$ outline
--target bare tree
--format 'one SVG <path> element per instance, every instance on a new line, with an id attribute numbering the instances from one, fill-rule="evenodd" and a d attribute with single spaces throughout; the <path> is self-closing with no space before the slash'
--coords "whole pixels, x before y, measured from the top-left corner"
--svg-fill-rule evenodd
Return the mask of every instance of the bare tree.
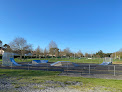
<path id="1" fill-rule="evenodd" d="M 70 51 L 70 55 L 69 53 L 70 57 L 74 57 L 74 54 L 76 53 L 71 53 Z"/>
<path id="2" fill-rule="evenodd" d="M 20 53 L 20 57 L 21 59 L 23 54 L 24 55 L 26 50 L 28 50 L 30 46 L 31 45 L 28 45 L 26 40 L 25 39 L 21 37 L 18 37 L 16 38 L 12 41 L 10 42 L 10 46 L 12 50 L 18 52 L 19 55 Z"/>
<path id="3" fill-rule="evenodd" d="M 56 56 L 56 58 L 59 52 L 58 50 L 59 50 L 56 43 L 53 41 L 52 40 L 49 44 L 49 52 L 52 56 L 53 59 L 53 56 Z"/>
<path id="4" fill-rule="evenodd" d="M 40 52 L 40 56 L 42 56 L 43 58 L 44 54 L 44 51 L 41 47 Z"/>
<path id="5" fill-rule="evenodd" d="M 53 56 L 58 57 L 59 55 L 59 49 L 57 48 L 50 48 L 49 53 L 49 55 L 50 53 L 53 59 Z"/>
<path id="6" fill-rule="evenodd" d="M 39 59 L 42 53 L 43 53 L 41 48 L 39 47 L 41 46 L 38 46 L 35 51 L 36 51 L 36 58 L 39 57 Z"/>
<path id="7" fill-rule="evenodd" d="M 88 57 L 88 53 L 85 53 L 85 57 Z"/>
<path id="8" fill-rule="evenodd" d="M 81 57 L 79 58 L 83 57 L 83 54 L 80 49 L 77 53 L 78 57 Z"/>
<path id="9" fill-rule="evenodd" d="M 59 54 L 60 57 L 62 58 L 64 56 L 64 52 L 60 49 Z"/>
<path id="10" fill-rule="evenodd" d="M 49 49 L 52 48 L 58 48 L 56 43 L 53 41 L 52 40 L 49 44 Z"/>
<path id="11" fill-rule="evenodd" d="M 64 48 L 64 52 L 66 56 L 67 57 L 68 57 L 69 59 L 70 55 L 71 52 L 69 48 L 66 48 L 65 50 Z"/>
<path id="12" fill-rule="evenodd" d="M 31 44 L 28 49 L 28 50 L 31 54 L 31 59 L 33 55 L 33 46 Z"/>
<path id="13" fill-rule="evenodd" d="M 45 47 L 44 52 L 44 56 L 46 59 L 48 52 L 46 48 Z"/>

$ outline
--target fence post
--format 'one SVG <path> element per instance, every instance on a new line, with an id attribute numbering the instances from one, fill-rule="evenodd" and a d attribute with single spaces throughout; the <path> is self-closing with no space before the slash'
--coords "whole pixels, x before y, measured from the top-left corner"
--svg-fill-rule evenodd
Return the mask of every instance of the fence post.
<path id="1" fill-rule="evenodd" d="M 114 66 L 114 77 L 115 75 L 115 64 Z"/>
<path id="2" fill-rule="evenodd" d="M 11 70 L 12 68 L 12 61 L 11 63 Z"/>
<path id="3" fill-rule="evenodd" d="M 89 75 L 90 73 L 90 63 L 89 65 Z"/>

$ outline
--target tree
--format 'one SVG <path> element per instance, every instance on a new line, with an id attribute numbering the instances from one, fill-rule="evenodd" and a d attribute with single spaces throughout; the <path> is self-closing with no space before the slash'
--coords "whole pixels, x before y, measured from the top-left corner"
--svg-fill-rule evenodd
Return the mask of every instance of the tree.
<path id="1" fill-rule="evenodd" d="M 122 57 L 122 47 L 119 51 L 119 55 L 121 59 Z"/>
<path id="2" fill-rule="evenodd" d="M 39 45 L 36 49 L 36 58 L 39 57 L 40 58 L 42 51 Z"/>
<path id="3" fill-rule="evenodd" d="M 8 44 L 4 44 L 3 46 L 4 50 L 8 52 L 12 52 L 12 50 Z"/>
<path id="4" fill-rule="evenodd" d="M 33 55 L 33 46 L 31 44 L 28 49 L 29 53 L 31 53 L 31 59 Z"/>
<path id="5" fill-rule="evenodd" d="M 54 54 L 57 58 L 59 51 L 57 50 L 59 50 L 56 43 L 53 41 L 52 40 L 49 44 L 49 52 L 52 56 L 53 59 Z"/>
<path id="6" fill-rule="evenodd" d="M 80 49 L 77 53 L 78 57 L 81 57 L 79 58 L 83 57 L 83 54 Z"/>
<path id="7" fill-rule="evenodd" d="M 107 57 L 111 57 L 112 53 L 105 53 L 104 56 Z"/>
<path id="8" fill-rule="evenodd" d="M 53 41 L 52 40 L 49 44 L 49 49 L 52 48 L 58 48 L 56 43 Z"/>
<path id="9" fill-rule="evenodd" d="M 121 52 L 122 52 L 122 48 L 118 51 Z"/>
<path id="10" fill-rule="evenodd" d="M 53 59 L 53 56 L 58 57 L 59 55 L 59 49 L 57 48 L 50 48 L 49 52 L 52 56 Z"/>
<path id="11" fill-rule="evenodd" d="M 2 41 L 0 39 L 0 46 L 2 49 Z"/>
<path id="12" fill-rule="evenodd" d="M 70 54 L 71 52 L 69 48 L 65 48 L 67 49 L 64 49 L 64 54 L 67 56 L 65 57 L 70 57 Z"/>
<path id="13" fill-rule="evenodd" d="M 110 56 L 113 58 L 117 59 L 121 59 L 122 57 L 122 48 L 118 51 L 113 53 L 112 52 Z M 108 52 L 108 54 L 109 54 L 109 53 Z M 105 55 L 106 55 L 106 54 L 105 53 Z"/>
<path id="14" fill-rule="evenodd" d="M 95 54 L 100 56 L 100 58 L 104 57 L 104 54 L 102 50 L 99 51 Z"/>
<path id="15" fill-rule="evenodd" d="M 44 56 L 46 59 L 48 52 L 46 48 L 45 47 L 44 52 Z"/>
<path id="16" fill-rule="evenodd" d="M 59 49 L 57 48 L 55 48 L 55 57 L 57 58 L 59 55 Z"/>
<path id="17" fill-rule="evenodd" d="M 18 37 L 16 38 L 12 41 L 10 42 L 10 46 L 12 50 L 18 52 L 19 55 L 20 53 L 20 57 L 21 59 L 24 54 L 25 56 L 25 51 L 27 51 L 30 47 L 30 46 L 25 39 L 21 37 Z"/>
<path id="18" fill-rule="evenodd" d="M 77 53 L 71 53 L 70 51 L 70 55 L 69 53 L 70 57 L 74 57 L 75 59 L 76 55 L 75 54 Z"/>
<path id="19" fill-rule="evenodd" d="M 59 55 L 61 58 L 62 58 L 64 54 L 64 53 L 60 48 Z"/>
<path id="20" fill-rule="evenodd" d="M 88 53 L 85 53 L 85 57 L 88 57 Z"/>

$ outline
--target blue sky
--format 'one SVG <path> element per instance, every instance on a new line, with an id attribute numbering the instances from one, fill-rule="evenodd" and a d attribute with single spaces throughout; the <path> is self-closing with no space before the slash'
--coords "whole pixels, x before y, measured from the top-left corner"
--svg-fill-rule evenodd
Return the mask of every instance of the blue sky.
<path id="1" fill-rule="evenodd" d="M 80 49 L 83 53 L 87 52 L 90 53 L 94 53 L 100 50 L 104 50 L 102 51 L 106 53 L 109 52 L 114 52 L 122 48 L 122 1 L 120 0 L 0 0 L 0 38 L 3 42 L 3 44 L 8 43 L 14 39 L 16 37 L 21 37 L 25 38 L 28 42 L 32 44 L 35 49 L 38 45 L 42 48 L 48 47 L 49 42 L 52 40 L 56 42 L 59 48 L 63 49 L 67 47 L 69 47 L 71 51 L 76 52 Z"/>

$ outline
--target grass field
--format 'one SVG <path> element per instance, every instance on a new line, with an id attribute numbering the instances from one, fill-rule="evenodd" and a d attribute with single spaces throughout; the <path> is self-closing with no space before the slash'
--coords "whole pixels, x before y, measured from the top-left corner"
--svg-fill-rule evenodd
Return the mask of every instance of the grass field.
<path id="1" fill-rule="evenodd" d="M 11 83 L 16 86 L 14 87 L 26 86 L 23 84 L 34 83 L 41 83 L 47 81 L 47 80 L 56 81 L 64 82 L 65 83 L 67 81 L 76 81 L 81 82 L 84 84 L 80 86 L 68 86 L 71 88 L 75 88 L 79 90 L 82 90 L 87 91 L 85 90 L 90 89 L 99 88 L 100 92 L 102 91 L 102 92 L 106 91 L 115 92 L 122 92 L 122 80 L 118 80 L 106 79 L 101 79 L 91 78 L 75 77 L 63 76 L 59 76 L 57 75 L 61 72 L 54 72 L 50 71 L 52 72 L 46 71 L 36 71 L 30 70 L 32 71 L 24 70 L 14 70 L 0 69 L 0 77 L 1 79 L 6 77 L 10 77 L 13 82 Z"/>
<path id="2" fill-rule="evenodd" d="M 74 59 L 60 58 L 40 58 L 42 59 L 37 58 L 29 59 L 21 59 L 15 58 L 15 61 L 19 63 L 20 62 L 31 62 L 33 60 L 49 60 L 49 62 L 53 62 L 62 61 L 70 61 L 76 63 L 89 63 L 100 64 L 104 61 L 103 60 L 102 58 L 96 58 L 90 59 L 84 58 L 78 59 Z M 120 60 L 113 60 L 113 64 L 122 64 L 122 59 Z M 2 63 L 2 59 L 0 59 L 0 65 Z"/>
<path id="3" fill-rule="evenodd" d="M 117 60 L 113 60 L 113 64 L 122 64 L 122 59 L 118 60 L 117 58 Z"/>
<path id="4" fill-rule="evenodd" d="M 53 62 L 62 61 L 70 61 L 76 63 L 94 63 L 98 64 L 103 62 L 103 59 L 95 59 L 97 58 L 93 59 L 88 59 L 84 58 L 78 59 L 74 59 L 60 58 L 42 58 L 40 59 L 37 58 L 33 59 L 24 59 L 26 60 L 22 59 L 24 60 L 16 59 L 14 60 L 17 62 L 29 62 L 33 60 L 49 60 L 49 62 Z"/>
<path id="5" fill-rule="evenodd" d="M 84 58 L 78 59 L 74 59 L 60 58 L 42 58 L 40 59 L 37 58 L 33 59 L 25 59 L 21 60 L 19 59 L 15 59 L 15 61 L 20 62 L 29 62 L 33 60 L 49 60 L 49 62 L 53 62 L 62 61 L 70 61 L 76 63 L 89 63 L 100 64 L 104 61 L 103 60 L 102 58 L 96 58 L 90 59 Z M 122 64 L 122 59 L 120 60 L 113 60 L 113 64 Z"/>

